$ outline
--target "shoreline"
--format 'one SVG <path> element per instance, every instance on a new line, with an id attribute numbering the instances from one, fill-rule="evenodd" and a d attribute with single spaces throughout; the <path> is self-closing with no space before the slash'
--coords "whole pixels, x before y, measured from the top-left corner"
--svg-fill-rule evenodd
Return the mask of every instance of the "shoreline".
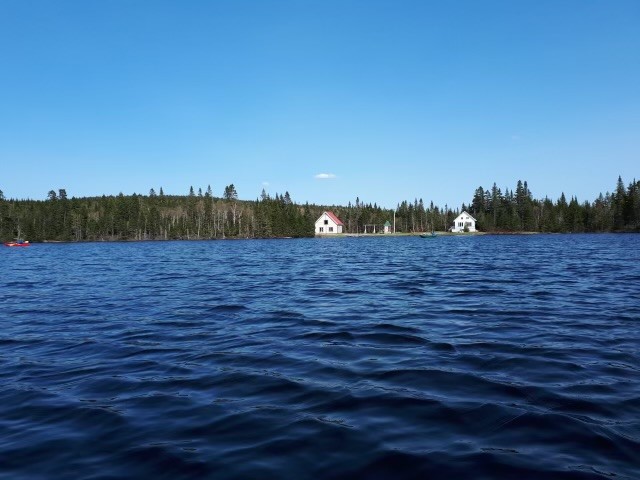
<path id="1" fill-rule="evenodd" d="M 155 239 L 103 239 L 81 240 L 52 240 L 30 241 L 30 245 L 37 244 L 68 244 L 91 243 L 109 243 L 166 242 L 225 241 L 256 240 L 285 240 L 321 238 L 393 238 L 418 237 L 425 232 L 412 232 L 410 233 L 400 232 L 398 233 L 362 233 L 358 234 L 350 233 L 317 235 L 305 237 L 293 237 L 289 236 L 277 237 L 237 237 L 215 238 L 193 238 Z M 601 235 L 604 234 L 638 234 L 639 232 L 626 232 L 622 231 L 612 232 L 533 232 L 524 231 L 504 232 L 484 232 L 479 231 L 475 232 L 457 233 L 451 232 L 435 232 L 438 237 L 462 237 L 485 236 L 518 236 L 541 235 L 564 235 L 587 234 Z"/>

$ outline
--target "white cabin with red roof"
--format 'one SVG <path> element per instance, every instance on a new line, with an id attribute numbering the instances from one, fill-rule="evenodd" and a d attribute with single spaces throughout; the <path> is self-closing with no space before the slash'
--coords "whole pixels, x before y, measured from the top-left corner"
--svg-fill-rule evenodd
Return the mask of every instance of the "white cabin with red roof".
<path id="1" fill-rule="evenodd" d="M 315 223 L 315 231 L 316 235 L 326 235 L 339 234 L 343 233 L 344 229 L 344 224 L 334 213 L 329 211 L 325 211 L 319 218 Z"/>

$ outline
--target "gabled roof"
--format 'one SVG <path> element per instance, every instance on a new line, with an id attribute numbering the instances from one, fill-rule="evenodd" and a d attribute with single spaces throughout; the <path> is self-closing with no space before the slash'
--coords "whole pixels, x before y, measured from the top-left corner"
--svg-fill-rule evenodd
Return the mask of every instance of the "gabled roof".
<path id="1" fill-rule="evenodd" d="M 336 225 L 340 225 L 344 226 L 344 224 L 334 213 L 329 211 L 325 211 L 324 214 L 326 214 L 330 219 L 336 223 Z"/>
<path id="2" fill-rule="evenodd" d="M 462 215 L 465 214 L 469 216 L 472 220 L 477 221 L 474 217 L 465 210 L 463 211 L 462 211 L 458 217 L 455 218 L 457 218 Z"/>

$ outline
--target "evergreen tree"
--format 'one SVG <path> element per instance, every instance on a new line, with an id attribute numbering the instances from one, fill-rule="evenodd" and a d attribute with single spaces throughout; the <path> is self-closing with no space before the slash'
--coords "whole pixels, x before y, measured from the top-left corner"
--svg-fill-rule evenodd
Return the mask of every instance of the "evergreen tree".
<path id="1" fill-rule="evenodd" d="M 231 184 L 227 186 L 226 186 L 224 190 L 223 197 L 226 200 L 235 200 L 238 198 L 238 194 L 234 185 L 235 184 Z"/>
<path id="2" fill-rule="evenodd" d="M 621 176 L 619 176 L 616 188 L 616 192 L 614 198 L 614 209 L 613 228 L 618 231 L 623 229 L 625 225 L 624 217 L 625 195 L 625 188 Z"/>
<path id="3" fill-rule="evenodd" d="M 491 190 L 491 197 L 490 208 L 492 215 L 493 219 L 492 226 L 492 230 L 496 228 L 498 220 L 498 214 L 501 208 L 502 199 L 502 195 L 500 190 L 497 186 L 495 181 Z"/>
<path id="4" fill-rule="evenodd" d="M 633 189 L 629 192 L 629 196 L 632 201 L 632 207 L 631 224 L 632 228 L 636 231 L 640 231 L 640 181 L 633 181 Z"/>
<path id="5" fill-rule="evenodd" d="M 481 186 L 476 189 L 474 193 L 473 199 L 471 203 L 471 212 L 474 217 L 476 217 L 485 211 L 485 194 L 484 190 Z"/>

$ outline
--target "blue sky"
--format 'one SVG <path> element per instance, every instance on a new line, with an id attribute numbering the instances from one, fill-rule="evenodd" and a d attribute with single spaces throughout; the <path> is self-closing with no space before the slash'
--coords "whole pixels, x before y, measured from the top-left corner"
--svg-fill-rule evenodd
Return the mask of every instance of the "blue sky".
<path id="1" fill-rule="evenodd" d="M 227 184 L 234 183 L 241 199 L 255 199 L 264 187 L 270 193 L 289 191 L 294 201 L 342 205 L 357 198 L 389 207 L 404 199 L 418 198 L 453 207 L 469 201 L 478 185 L 514 188 L 518 179 L 527 180 L 535 197 L 558 197 L 562 191 L 586 201 L 614 187 L 619 174 L 627 183 L 640 174 L 640 4 L 637 0 L 433 1 L 321 0 L 135 1 L 0 0 L 0 187 L 7 197 L 44 199 L 49 189 L 65 188 L 70 196 L 146 193 L 153 187 L 174 195 L 209 185 L 218 196 Z"/>

